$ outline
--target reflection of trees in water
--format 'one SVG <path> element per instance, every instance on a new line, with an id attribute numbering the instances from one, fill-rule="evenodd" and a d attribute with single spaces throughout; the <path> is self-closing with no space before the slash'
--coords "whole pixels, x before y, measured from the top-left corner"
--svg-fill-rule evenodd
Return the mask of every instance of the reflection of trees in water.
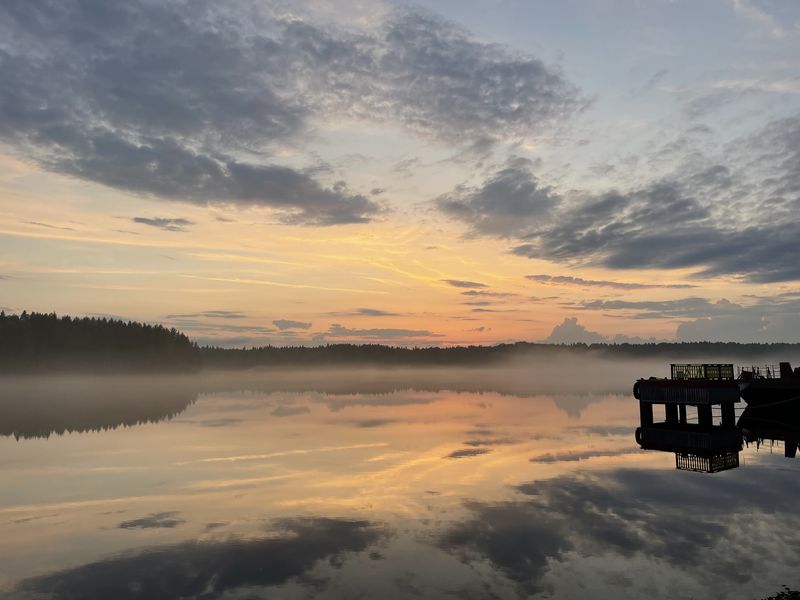
<path id="1" fill-rule="evenodd" d="M 313 392 L 337 396 L 352 395 L 385 395 L 408 392 L 495 394 L 528 398 L 543 396 L 557 397 L 569 404 L 588 405 L 610 394 L 630 394 L 630 377 L 599 379 L 589 376 L 568 378 L 556 370 L 549 374 L 524 368 L 445 368 L 412 369 L 405 368 L 273 369 L 233 372 L 217 372 L 206 374 L 203 379 L 203 391 L 211 393 L 238 390 L 267 393 L 308 393 Z"/>
<path id="2" fill-rule="evenodd" d="M 156 422 L 172 418 L 186 409 L 197 398 L 198 388 L 189 378 L 127 378 L 115 377 L 65 378 L 19 379 L 0 381 L 0 435 L 22 438 L 48 437 L 52 434 L 63 434 L 69 432 L 99 431 Z"/>
<path id="3" fill-rule="evenodd" d="M 259 394 L 292 393 L 314 393 L 334 411 L 356 404 L 385 405 L 423 404 L 431 402 L 434 398 L 413 396 L 409 393 L 488 393 L 526 398 L 550 396 L 559 408 L 574 416 L 591 403 L 607 397 L 597 393 L 558 394 L 556 382 L 538 381 L 529 374 L 520 376 L 520 370 L 408 369 L 339 369 L 308 371 L 292 370 L 222 373 L 208 373 L 200 377 L 184 376 L 104 376 L 94 377 L 64 376 L 0 379 L 0 435 L 23 439 L 75 432 L 98 431 L 156 422 L 175 417 L 196 400 L 199 394 L 217 395 L 243 390 Z"/>

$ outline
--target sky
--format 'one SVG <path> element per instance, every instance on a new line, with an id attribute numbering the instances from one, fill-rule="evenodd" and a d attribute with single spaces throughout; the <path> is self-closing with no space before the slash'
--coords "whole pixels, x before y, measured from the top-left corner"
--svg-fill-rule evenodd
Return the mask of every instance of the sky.
<path id="1" fill-rule="evenodd" d="M 121 4 L 94 0 L 8 0 L 0 5 L 0 307 L 7 312 L 35 311 L 120 317 L 177 327 L 202 344 L 232 346 L 317 344 L 346 342 L 403 345 L 490 344 L 513 341 L 800 341 L 800 3 L 789 0 L 455 0 L 402 1 L 132 0 Z"/>

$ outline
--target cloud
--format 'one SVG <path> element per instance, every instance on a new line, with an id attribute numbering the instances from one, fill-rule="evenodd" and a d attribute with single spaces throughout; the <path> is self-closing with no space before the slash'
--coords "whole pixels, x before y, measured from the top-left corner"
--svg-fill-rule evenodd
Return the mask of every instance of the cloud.
<path id="1" fill-rule="evenodd" d="M 248 317 L 245 313 L 238 311 L 211 310 L 194 313 L 178 314 L 166 315 L 165 319 L 189 319 L 201 317 L 209 318 L 232 319 L 240 319 Z"/>
<path id="2" fill-rule="evenodd" d="M 479 439 L 475 439 L 465 440 L 463 443 L 468 446 L 475 447 L 505 445 L 517 444 L 519 441 L 512 438 L 481 438 Z"/>
<path id="3" fill-rule="evenodd" d="M 182 218 L 154 218 L 136 217 L 130 220 L 134 222 L 162 229 L 167 231 L 180 232 L 186 231 L 186 228 L 194 224 L 192 221 Z"/>
<path id="4" fill-rule="evenodd" d="M 501 292 L 482 290 L 468 290 L 470 291 L 462 292 L 462 295 L 470 297 L 479 298 L 509 298 L 519 296 L 515 293 L 505 292 Z"/>
<path id="5" fill-rule="evenodd" d="M 468 448 L 454 451 L 444 457 L 450 459 L 457 459 L 478 456 L 490 453 L 492 449 L 486 448 Z"/>
<path id="6" fill-rule="evenodd" d="M 715 302 L 705 298 L 695 297 L 674 300 L 644 301 L 610 300 L 593 300 L 580 302 L 573 307 L 584 310 L 625 311 L 628 318 L 660 318 L 691 317 L 734 314 L 739 311 L 742 307 L 725 299 L 721 299 Z"/>
<path id="7" fill-rule="evenodd" d="M 787 307 L 785 312 L 775 314 L 773 311 L 757 306 L 744 308 L 729 315 L 700 318 L 682 323 L 677 327 L 676 335 L 679 341 L 689 342 L 700 341 L 740 342 L 754 342 L 771 343 L 780 342 L 795 343 L 800 337 L 800 315 Z"/>
<path id="8" fill-rule="evenodd" d="M 154 600 L 195 597 L 219 598 L 228 594 L 252 594 L 255 587 L 277 586 L 307 573 L 318 563 L 327 559 L 334 569 L 344 558 L 345 553 L 360 553 L 379 540 L 383 533 L 368 522 L 322 518 L 278 520 L 279 534 L 271 537 L 233 538 L 222 541 L 190 541 L 120 554 L 95 562 L 23 580 L 13 589 L 16 598 L 59 598 L 65 600 L 145 599 Z M 323 586 L 326 580 L 320 579 L 316 583 Z"/>
<path id="9" fill-rule="evenodd" d="M 440 280 L 454 287 L 461 288 L 479 289 L 484 288 L 488 288 L 489 286 L 482 283 L 464 280 L 446 279 Z"/>
<path id="10" fill-rule="evenodd" d="M 477 558 L 488 560 L 492 566 L 513 581 L 520 585 L 527 594 L 538 591 L 538 581 L 546 570 L 548 560 L 562 556 L 563 552 L 571 548 L 571 543 L 566 537 L 563 525 L 554 519 L 543 519 L 541 510 L 529 503 L 508 502 L 493 505 L 474 503 L 467 504 L 474 518 L 452 525 L 438 540 L 438 544 L 443 550 L 456 554 L 465 562 L 471 562 Z"/>
<path id="11" fill-rule="evenodd" d="M 397 422 L 396 420 L 392 419 L 380 419 L 376 418 L 374 419 L 369 419 L 359 420 L 354 422 L 355 426 L 359 428 L 372 428 L 381 427 L 393 424 Z"/>
<path id="12" fill-rule="evenodd" d="M 532 172 L 533 162 L 522 158 L 512 158 L 478 187 L 459 186 L 451 192 L 440 196 L 434 201 L 440 211 L 454 219 L 466 223 L 473 234 L 502 237 L 519 236 L 528 233 L 533 223 L 547 219 L 551 211 L 558 204 L 559 199 L 549 187 L 541 185 Z"/>
<path id="13" fill-rule="evenodd" d="M 298 406 L 280 405 L 273 410 L 270 414 L 273 416 L 280 417 L 295 416 L 297 415 L 310 413 L 309 407 L 305 406 Z"/>
<path id="14" fill-rule="evenodd" d="M 309 329 L 313 324 L 309 322 L 304 322 L 285 319 L 277 319 L 272 322 L 278 329 L 282 330 L 301 329 L 305 330 Z"/>
<path id="15" fill-rule="evenodd" d="M 312 171 L 277 164 L 275 145 L 300 140 L 318 120 L 340 118 L 397 124 L 411 132 L 443 142 L 471 145 L 484 141 L 540 131 L 581 108 L 577 90 L 555 69 L 532 57 L 480 41 L 450 22 L 421 10 L 397 10 L 383 21 L 357 31 L 316 24 L 312 16 L 289 18 L 269 5 L 240 0 L 222 5 L 211 0 L 174 4 L 139 0 L 98 9 L 91 3 L 50 1 L 42 5 L 13 1 L 0 6 L 0 37 L 9 42 L 0 52 L 0 133 L 5 141 L 46 169 L 138 194 L 201 204 L 259 206 L 274 210 L 283 222 L 316 226 L 369 222 L 382 212 L 382 206 L 339 181 L 320 181 Z"/>
<path id="16" fill-rule="evenodd" d="M 533 57 L 511 51 L 501 46 L 480 42 L 454 24 L 428 12 L 417 10 L 406 10 L 395 14 L 388 24 L 382 49 L 385 54 L 379 63 L 382 74 L 376 74 L 380 83 L 390 80 L 390 88 L 376 97 L 374 103 L 388 102 L 388 110 L 400 117 L 407 127 L 427 133 L 445 141 L 473 145 L 487 139 L 507 138 L 538 130 L 579 110 L 583 103 L 575 87 L 568 83 L 559 72 Z"/>
<path id="17" fill-rule="evenodd" d="M 576 462 L 598 457 L 610 457 L 631 454 L 641 452 L 637 449 L 633 448 L 621 448 L 623 449 L 599 450 L 589 450 L 569 451 L 553 453 L 547 453 L 536 456 L 530 459 L 531 462 L 540 463 Z M 629 428 L 627 431 L 630 435 L 633 430 Z"/>
<path id="18" fill-rule="evenodd" d="M 513 240 L 512 253 L 523 257 L 552 261 L 573 267 L 592 266 L 621 270 L 630 269 L 694 270 L 692 278 L 735 276 L 753 284 L 800 280 L 800 264 L 794 259 L 800 251 L 800 223 L 794 216 L 800 207 L 800 115 L 775 120 L 728 145 L 719 157 L 707 157 L 683 143 L 674 148 L 676 169 L 660 178 L 629 189 L 614 189 L 599 193 L 576 190 L 561 192 L 541 183 L 533 171 L 533 165 L 511 162 L 497 168 L 475 186 L 462 185 L 432 201 L 449 218 L 466 224 L 468 235 L 482 235 Z"/>
<path id="19" fill-rule="evenodd" d="M 165 512 L 152 514 L 148 516 L 136 519 L 121 522 L 117 527 L 123 529 L 130 529 L 169 528 L 173 528 L 186 522 L 184 520 L 175 518 L 178 512 Z"/>
<path id="20" fill-rule="evenodd" d="M 529 280 L 541 283 L 568 286 L 591 287 L 607 287 L 615 289 L 628 290 L 653 289 L 685 289 L 698 287 L 696 285 L 688 284 L 653 284 L 586 279 L 572 276 L 557 276 L 538 274 L 524 276 Z"/>
<path id="21" fill-rule="evenodd" d="M 578 324 L 576 317 L 568 317 L 560 324 L 555 326 L 551 333 L 544 341 L 545 343 L 558 344 L 569 344 L 584 343 L 588 344 L 597 343 L 603 343 L 608 340 L 601 334 L 587 330 L 584 326 Z"/>
<path id="22" fill-rule="evenodd" d="M 487 561 L 492 568 L 519 586 L 526 596 L 542 590 L 553 574 L 566 567 L 572 572 L 581 559 L 603 555 L 605 565 L 641 564 L 644 560 L 655 569 L 669 567 L 678 570 L 686 582 L 715 582 L 723 596 L 737 593 L 742 583 L 756 580 L 770 561 L 789 567 L 782 555 L 786 542 L 793 539 L 799 521 L 785 486 L 800 488 L 796 481 L 773 469 L 757 470 L 745 478 L 688 477 L 681 471 L 618 469 L 595 474 L 569 475 L 517 485 L 517 489 L 526 499 L 501 502 L 468 502 L 469 517 L 448 527 L 437 541 L 437 545 L 468 563 L 481 564 Z M 731 574 L 738 563 L 749 565 L 732 581 Z M 600 597 L 608 595 L 596 589 Z"/>
<path id="23" fill-rule="evenodd" d="M 49 229 L 53 229 L 69 231 L 73 231 L 76 230 L 72 227 L 58 226 L 50 224 L 34 221 L 21 221 L 23 223 Z"/>
<path id="24" fill-rule="evenodd" d="M 403 340 L 419 338 L 424 338 L 441 337 L 441 335 L 427 330 L 419 330 L 396 328 L 373 328 L 367 329 L 349 328 L 339 324 L 331 324 L 327 332 L 317 334 L 317 340 L 322 341 L 327 337 L 344 337 L 357 339 L 380 340 L 392 341 L 393 340 Z"/>
<path id="25" fill-rule="evenodd" d="M 357 308 L 354 314 L 361 316 L 379 317 L 390 316 L 398 316 L 399 313 L 390 312 L 378 309 L 368 308 Z"/>

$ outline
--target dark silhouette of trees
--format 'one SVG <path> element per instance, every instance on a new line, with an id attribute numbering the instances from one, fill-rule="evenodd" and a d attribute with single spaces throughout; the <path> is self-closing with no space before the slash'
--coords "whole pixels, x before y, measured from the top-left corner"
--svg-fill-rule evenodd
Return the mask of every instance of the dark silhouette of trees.
<path id="1" fill-rule="evenodd" d="M 489 346 L 422 347 L 405 348 L 375 344 L 334 344 L 312 347 L 297 346 L 291 347 L 270 346 L 235 349 L 204 347 L 200 349 L 204 366 L 215 368 L 246 368 L 260 366 L 298 366 L 356 364 L 423 366 L 466 366 L 489 365 L 515 359 L 532 360 L 550 358 L 574 359 L 575 357 L 630 360 L 648 358 L 671 360 L 683 359 L 700 361 L 718 357 L 737 359 L 745 363 L 778 356 L 790 360 L 800 358 L 800 344 L 777 343 L 773 344 L 708 342 L 627 344 L 582 344 L 562 345 L 522 342 Z"/>
<path id="2" fill-rule="evenodd" d="M 23 311 L 20 315 L 10 315 L 0 312 L 0 371 L 11 373 L 54 370 L 90 370 L 94 372 L 121 371 L 159 371 L 199 369 L 200 359 L 197 347 L 188 337 L 173 328 L 105 318 L 81 318 Z"/>

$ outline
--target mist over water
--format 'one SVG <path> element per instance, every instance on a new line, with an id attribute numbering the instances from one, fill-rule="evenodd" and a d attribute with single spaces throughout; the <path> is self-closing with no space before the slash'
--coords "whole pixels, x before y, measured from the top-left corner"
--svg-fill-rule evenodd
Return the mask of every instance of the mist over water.
<path id="1" fill-rule="evenodd" d="M 640 415 L 630 387 L 639 376 L 668 376 L 668 361 L 566 360 L 555 358 L 484 368 L 389 368 L 263 369 L 168 376 L 61 376 L 0 379 L 0 598 L 339 598 L 343 597 L 588 598 L 761 598 L 795 581 L 800 550 L 799 473 L 796 463 L 767 448 L 745 447 L 741 468 L 711 475 L 676 470 L 672 453 L 641 451 L 633 436 Z"/>

